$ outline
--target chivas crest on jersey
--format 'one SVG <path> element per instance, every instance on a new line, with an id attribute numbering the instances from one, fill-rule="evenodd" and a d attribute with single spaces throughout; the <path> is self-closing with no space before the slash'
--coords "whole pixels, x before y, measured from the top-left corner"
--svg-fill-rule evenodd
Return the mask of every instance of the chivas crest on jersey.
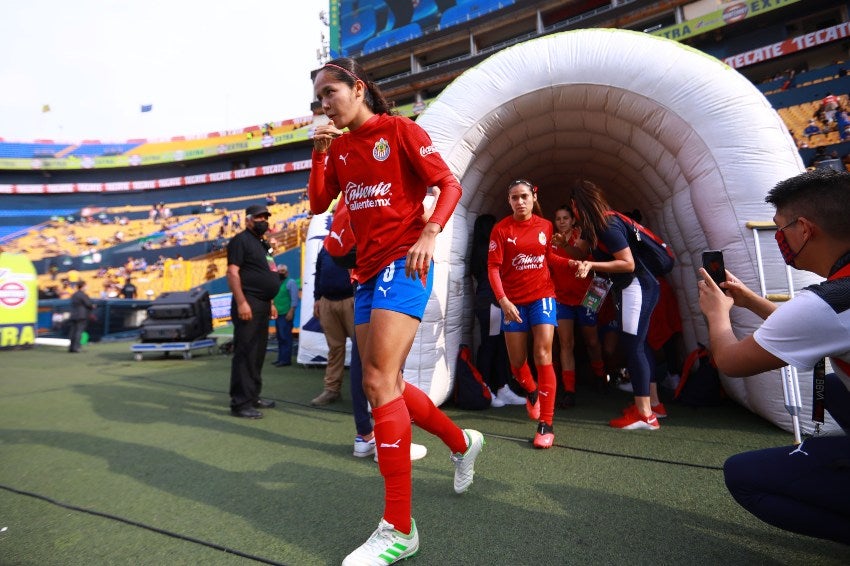
<path id="1" fill-rule="evenodd" d="M 378 161 L 383 162 L 389 157 L 390 153 L 390 148 L 388 143 L 386 139 L 380 138 L 375 144 L 373 151 L 373 157 Z"/>

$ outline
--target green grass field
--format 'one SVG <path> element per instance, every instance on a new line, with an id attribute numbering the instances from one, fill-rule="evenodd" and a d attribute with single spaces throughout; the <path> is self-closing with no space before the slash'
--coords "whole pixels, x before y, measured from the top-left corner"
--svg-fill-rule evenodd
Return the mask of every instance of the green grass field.
<path id="1" fill-rule="evenodd" d="M 135 362 L 128 342 L 90 344 L 80 356 L 50 347 L 0 352 L 0 565 L 134 565 L 337 564 L 375 529 L 382 512 L 382 482 L 374 461 L 351 457 L 354 429 L 348 397 L 324 410 L 310 407 L 308 401 L 322 389 L 322 369 L 265 367 L 263 395 L 279 402 L 261 421 L 235 419 L 228 414 L 229 356 L 200 353 L 190 360 L 150 354 Z M 420 530 L 421 548 L 411 565 L 688 564 L 849 564 L 850 548 L 790 534 L 761 523 L 737 506 L 724 488 L 721 467 L 726 457 L 740 451 L 791 443 L 791 436 L 734 404 L 697 410 L 668 404 L 669 415 L 659 431 L 618 431 L 606 424 L 630 398 L 617 390 L 606 395 L 580 391 L 577 408 L 556 412 L 556 447 L 547 451 L 532 450 L 529 440 L 535 428 L 521 406 L 470 412 L 444 407 L 461 427 L 482 430 L 488 443 L 477 464 L 474 485 L 461 497 L 452 492 L 453 466 L 441 441 L 416 428 L 413 440 L 429 447 L 428 457 L 414 464 L 414 516 Z"/>

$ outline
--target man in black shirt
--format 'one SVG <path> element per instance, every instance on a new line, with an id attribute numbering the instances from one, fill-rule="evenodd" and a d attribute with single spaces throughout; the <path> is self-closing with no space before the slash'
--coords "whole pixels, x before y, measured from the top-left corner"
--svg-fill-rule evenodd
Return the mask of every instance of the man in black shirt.
<path id="1" fill-rule="evenodd" d="M 268 337 L 269 319 L 277 316 L 272 300 L 277 293 L 280 283 L 270 244 L 262 238 L 269 228 L 268 219 L 270 214 L 265 205 L 250 205 L 245 212 L 246 229 L 232 238 L 227 247 L 228 262 L 226 276 L 232 294 L 231 315 L 234 331 L 230 389 L 231 403 L 231 414 L 238 417 L 257 419 L 263 417 L 258 408 L 271 408 L 275 406 L 274 401 L 259 398 L 262 385 L 261 372 L 265 356 Z"/>
<path id="2" fill-rule="evenodd" d="M 127 276 L 124 287 L 122 287 L 121 294 L 125 299 L 134 299 L 136 296 L 137 290 L 135 286 L 132 282 L 130 276 Z"/>
<path id="3" fill-rule="evenodd" d="M 70 340 L 69 353 L 80 353 L 82 335 L 85 330 L 91 314 L 95 307 L 91 300 L 85 292 L 86 283 L 81 279 L 77 285 L 78 289 L 71 297 L 70 324 L 69 334 Z"/>

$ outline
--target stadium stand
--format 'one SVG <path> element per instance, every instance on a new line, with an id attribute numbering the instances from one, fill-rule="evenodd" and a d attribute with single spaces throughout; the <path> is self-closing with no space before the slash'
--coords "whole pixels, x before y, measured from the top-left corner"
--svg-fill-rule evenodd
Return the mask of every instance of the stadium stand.
<path id="1" fill-rule="evenodd" d="M 373 52 L 393 46 L 422 36 L 422 31 L 420 25 L 416 23 L 412 23 L 400 28 L 383 33 L 368 40 L 363 47 L 363 55 Z"/>
<path id="2" fill-rule="evenodd" d="M 348 53 L 359 52 L 370 37 L 374 36 L 377 30 L 377 21 L 375 10 L 369 6 L 344 13 L 341 20 L 341 47 L 344 53 Z"/>
<path id="3" fill-rule="evenodd" d="M 468 1 L 459 2 L 456 6 L 449 8 L 443 12 L 439 24 L 440 30 L 469 21 L 491 12 L 513 4 L 515 0 L 466 0 Z"/>
<path id="4" fill-rule="evenodd" d="M 36 158 L 53 157 L 69 147 L 67 143 L 62 144 L 31 142 L 33 143 L 15 142 L 4 142 L 0 144 L 0 157 L 17 158 Z"/>
<path id="5" fill-rule="evenodd" d="M 132 151 L 141 144 L 135 143 L 109 143 L 105 144 L 99 143 L 82 143 L 63 155 L 80 157 L 85 156 L 109 156 L 120 155 Z"/>

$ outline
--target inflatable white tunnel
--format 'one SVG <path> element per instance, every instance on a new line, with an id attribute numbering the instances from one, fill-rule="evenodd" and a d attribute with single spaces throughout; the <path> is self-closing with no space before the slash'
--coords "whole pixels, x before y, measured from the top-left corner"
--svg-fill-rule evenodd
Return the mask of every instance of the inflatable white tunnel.
<path id="1" fill-rule="evenodd" d="M 759 91 L 747 79 L 718 60 L 673 41 L 624 30 L 595 29 L 561 33 L 526 42 L 493 55 L 455 80 L 419 119 L 465 190 L 456 212 L 438 240 L 434 292 L 406 367 L 404 377 L 426 391 L 439 404 L 450 394 L 458 346 L 471 338 L 471 303 L 466 261 L 472 226 L 477 215 L 490 212 L 499 218 L 509 214 L 506 189 L 511 178 L 530 178 L 540 187 L 539 198 L 548 215 L 567 198 L 564 189 L 576 177 L 588 178 L 604 187 L 613 207 L 624 210 L 640 209 L 645 223 L 666 238 L 679 258 L 669 278 L 676 290 L 688 349 L 707 340 L 707 328 L 698 306 L 696 271 L 703 249 L 724 249 L 727 267 L 753 289 L 759 289 L 755 247 L 747 222 L 771 220 L 774 210 L 764 202 L 765 193 L 779 181 L 804 171 L 801 159 L 784 123 Z M 779 371 L 744 379 L 724 379 L 724 386 L 736 401 L 788 431 L 791 420 L 784 406 Z M 768 292 L 785 292 L 785 269 L 770 233 L 762 237 Z M 751 333 L 761 322 L 752 314 L 734 308 L 733 321 L 737 334 Z M 800 372 L 803 415 L 810 414 L 811 375 Z M 818 280 L 813 276 L 795 272 L 796 289 Z"/>

